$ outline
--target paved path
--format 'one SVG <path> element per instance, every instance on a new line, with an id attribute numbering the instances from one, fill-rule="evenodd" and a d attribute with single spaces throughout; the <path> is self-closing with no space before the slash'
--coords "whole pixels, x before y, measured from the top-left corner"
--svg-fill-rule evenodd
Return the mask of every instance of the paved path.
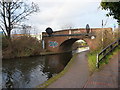
<path id="1" fill-rule="evenodd" d="M 89 76 L 89 73 L 87 60 L 86 53 L 88 52 L 82 52 L 79 54 L 78 55 L 74 61 L 72 65 L 68 71 L 68 72 L 64 73 L 66 74 L 64 75 L 56 81 L 49 86 L 47 87 L 50 88 L 117 88 L 118 86 L 118 55 L 120 55 L 120 51 L 119 54 L 114 55 L 112 59 L 110 60 L 109 64 L 106 65 L 101 68 L 102 69 L 96 72 L 94 72 L 92 76 Z"/>
<path id="2" fill-rule="evenodd" d="M 56 81 L 49 86 L 47 87 L 50 88 L 80 88 L 84 87 L 84 86 L 87 81 L 89 77 L 89 73 L 87 60 L 86 55 L 87 52 L 85 51 L 86 52 L 82 52 L 79 54 L 78 55 L 69 69 L 65 74 L 66 75 L 64 75 Z"/>
<path id="3" fill-rule="evenodd" d="M 118 88 L 118 56 L 120 53 L 119 51 L 119 54 L 114 55 L 110 60 L 108 64 L 101 68 L 101 70 L 98 70 L 100 71 L 94 73 L 91 77 L 86 84 L 84 88 Z"/>

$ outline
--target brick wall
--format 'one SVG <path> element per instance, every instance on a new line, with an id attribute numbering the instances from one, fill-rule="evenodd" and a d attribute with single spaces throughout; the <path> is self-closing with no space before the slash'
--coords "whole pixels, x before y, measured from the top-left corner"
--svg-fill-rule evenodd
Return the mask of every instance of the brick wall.
<path id="1" fill-rule="evenodd" d="M 76 41 L 80 39 L 85 40 L 88 44 L 90 48 L 94 48 L 95 47 L 92 43 L 93 40 L 90 38 L 86 38 L 82 36 L 64 36 L 60 37 L 62 36 L 58 37 L 53 37 L 55 36 L 51 37 L 43 37 L 43 39 L 45 43 L 45 49 L 49 51 L 56 52 L 61 52 L 65 50 L 70 50 L 71 49 L 71 45 Z M 53 33 L 54 35 L 63 34 L 77 34 L 86 33 L 86 29 L 82 28 L 78 29 L 72 29 L 64 30 L 56 31 Z M 102 30 L 105 30 L 112 31 L 112 28 L 92 28 L 90 31 L 90 33 L 96 33 Z M 65 44 L 67 45 L 63 47 L 65 48 L 61 48 L 61 44 L 66 41 L 69 40 L 69 43 Z M 44 32 L 42 34 L 43 36 L 48 34 Z"/>

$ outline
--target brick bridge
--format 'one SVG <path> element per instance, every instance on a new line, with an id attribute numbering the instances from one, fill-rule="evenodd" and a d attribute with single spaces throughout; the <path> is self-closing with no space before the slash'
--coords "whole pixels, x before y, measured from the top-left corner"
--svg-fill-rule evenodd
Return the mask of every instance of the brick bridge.
<path id="1" fill-rule="evenodd" d="M 61 52 L 70 51 L 72 49 L 72 45 L 75 41 L 79 40 L 83 40 L 86 41 L 86 42 L 89 46 L 90 48 L 94 48 L 94 44 L 92 43 L 94 39 L 92 39 L 92 36 L 98 37 L 96 35 L 96 33 L 102 30 L 112 30 L 112 28 L 102 28 L 104 29 L 100 28 L 91 28 L 89 34 L 86 33 L 86 29 L 84 28 L 81 28 L 77 29 L 73 29 L 61 30 L 53 32 L 52 36 L 50 38 L 46 32 L 42 32 L 42 38 L 43 48 L 47 50 L 47 51 L 56 52 Z"/>

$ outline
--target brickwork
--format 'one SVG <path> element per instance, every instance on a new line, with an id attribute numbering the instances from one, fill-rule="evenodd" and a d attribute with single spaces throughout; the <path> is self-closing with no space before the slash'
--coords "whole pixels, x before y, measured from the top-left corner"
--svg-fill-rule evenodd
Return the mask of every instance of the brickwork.
<path id="1" fill-rule="evenodd" d="M 68 51 L 71 50 L 71 47 L 74 42 L 80 39 L 84 40 L 85 41 L 86 41 L 90 48 L 94 48 L 94 45 L 92 43 L 93 40 L 89 37 L 81 36 L 59 36 L 55 37 L 57 36 L 53 36 L 51 37 L 43 37 L 45 48 L 47 51 L 58 52 Z M 56 31 L 52 34 L 54 35 L 69 34 L 81 34 L 86 33 L 86 29 L 82 28 L 78 29 L 74 29 L 62 30 Z M 95 34 L 100 31 L 103 30 L 112 30 L 112 28 L 102 28 L 104 29 L 100 28 L 92 28 L 90 31 L 90 33 L 94 33 Z M 47 33 L 43 32 L 42 34 L 43 36 L 47 35 Z"/>

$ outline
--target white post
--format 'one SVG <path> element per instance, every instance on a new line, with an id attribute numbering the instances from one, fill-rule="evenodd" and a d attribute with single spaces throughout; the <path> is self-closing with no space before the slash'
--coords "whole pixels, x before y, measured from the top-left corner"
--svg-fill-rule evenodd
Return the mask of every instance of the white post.
<path id="1" fill-rule="evenodd" d="M 42 40 L 42 33 L 40 33 L 40 40 Z"/>
<path id="2" fill-rule="evenodd" d="M 71 30 L 69 30 L 69 34 L 71 34 Z"/>
<path id="3" fill-rule="evenodd" d="M 42 42 L 42 48 L 45 49 L 45 43 L 43 39 Z"/>
<path id="4" fill-rule="evenodd" d="M 97 53 L 96 63 L 96 67 L 99 68 L 99 58 Z"/>
<path id="5" fill-rule="evenodd" d="M 71 34 L 71 28 L 69 31 L 69 34 Z M 72 36 L 69 36 L 69 40 L 71 37 Z"/>

